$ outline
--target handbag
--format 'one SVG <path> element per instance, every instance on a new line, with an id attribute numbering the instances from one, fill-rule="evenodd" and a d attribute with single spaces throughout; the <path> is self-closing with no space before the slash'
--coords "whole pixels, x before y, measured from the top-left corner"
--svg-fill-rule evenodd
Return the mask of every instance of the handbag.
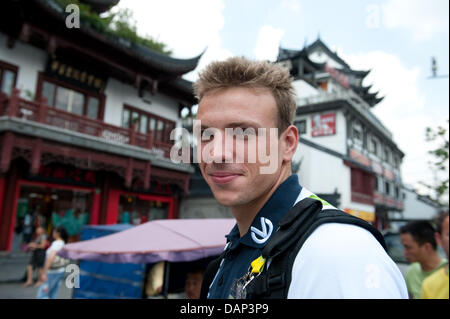
<path id="1" fill-rule="evenodd" d="M 63 258 L 57 255 L 55 255 L 52 263 L 50 267 L 50 269 L 58 269 L 64 267 L 66 267 L 70 262 L 70 260 L 65 258 Z"/>

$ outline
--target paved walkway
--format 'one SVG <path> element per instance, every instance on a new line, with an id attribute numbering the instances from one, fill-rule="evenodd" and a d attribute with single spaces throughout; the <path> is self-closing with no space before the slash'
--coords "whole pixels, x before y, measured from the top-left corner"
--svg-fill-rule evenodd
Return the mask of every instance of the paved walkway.
<path id="1" fill-rule="evenodd" d="M 18 283 L 0 283 L 0 299 L 34 299 L 36 295 L 38 288 L 33 286 L 27 287 L 22 286 L 22 282 Z M 64 282 L 63 282 L 60 287 L 58 294 L 58 299 L 71 299 L 72 290 L 65 287 Z"/>
<path id="2" fill-rule="evenodd" d="M 30 253 L 26 253 L 18 251 L 14 252 L 0 252 L 0 299 L 34 299 L 36 295 L 38 288 L 33 286 L 27 287 L 23 287 L 23 280 L 25 276 L 26 267 L 30 258 Z M 70 299 L 72 294 L 72 289 L 66 288 L 63 281 L 60 287 L 58 294 L 58 299 Z"/>

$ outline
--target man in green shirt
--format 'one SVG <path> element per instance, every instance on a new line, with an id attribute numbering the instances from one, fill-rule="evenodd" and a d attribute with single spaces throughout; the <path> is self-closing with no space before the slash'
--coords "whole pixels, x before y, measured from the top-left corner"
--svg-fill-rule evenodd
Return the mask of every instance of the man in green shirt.
<path id="1" fill-rule="evenodd" d="M 441 267 L 446 264 L 446 260 L 442 259 L 437 252 L 437 244 L 434 235 L 435 230 L 431 223 L 424 221 L 412 221 L 400 228 L 400 235 L 401 241 L 404 247 L 404 256 L 411 264 L 407 270 L 406 281 L 410 298 L 416 299 L 420 298 L 421 288 L 423 280 Z"/>

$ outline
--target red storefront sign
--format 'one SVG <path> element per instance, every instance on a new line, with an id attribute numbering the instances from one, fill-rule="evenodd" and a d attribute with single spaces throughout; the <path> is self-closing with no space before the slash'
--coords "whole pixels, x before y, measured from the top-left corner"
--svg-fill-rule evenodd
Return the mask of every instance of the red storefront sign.
<path id="1" fill-rule="evenodd" d="M 350 150 L 350 157 L 359 163 L 366 166 L 370 166 L 371 162 L 370 159 L 356 151 L 357 150 L 351 149 Z"/>
<path id="2" fill-rule="evenodd" d="M 330 113 L 326 114 L 317 114 L 313 115 L 311 119 L 312 123 L 312 137 L 327 136 L 336 134 L 336 117 L 335 113 Z"/>
<path id="3" fill-rule="evenodd" d="M 96 177 L 95 172 L 62 165 L 41 165 L 37 176 L 28 176 L 27 178 L 31 180 L 36 179 L 40 179 L 44 180 L 58 183 L 59 182 L 73 184 L 71 183 L 78 184 L 96 185 Z"/>
<path id="4" fill-rule="evenodd" d="M 392 180 L 394 180 L 394 174 L 389 170 L 385 168 L 384 171 L 384 175 L 387 179 Z"/>

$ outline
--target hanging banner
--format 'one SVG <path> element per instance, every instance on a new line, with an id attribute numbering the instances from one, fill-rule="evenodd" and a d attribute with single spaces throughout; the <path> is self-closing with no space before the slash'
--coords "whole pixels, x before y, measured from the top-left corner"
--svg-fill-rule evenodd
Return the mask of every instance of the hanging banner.
<path id="1" fill-rule="evenodd" d="M 312 116 L 312 137 L 327 136 L 336 134 L 336 117 L 335 113 L 329 113 L 325 114 L 316 114 Z"/>

